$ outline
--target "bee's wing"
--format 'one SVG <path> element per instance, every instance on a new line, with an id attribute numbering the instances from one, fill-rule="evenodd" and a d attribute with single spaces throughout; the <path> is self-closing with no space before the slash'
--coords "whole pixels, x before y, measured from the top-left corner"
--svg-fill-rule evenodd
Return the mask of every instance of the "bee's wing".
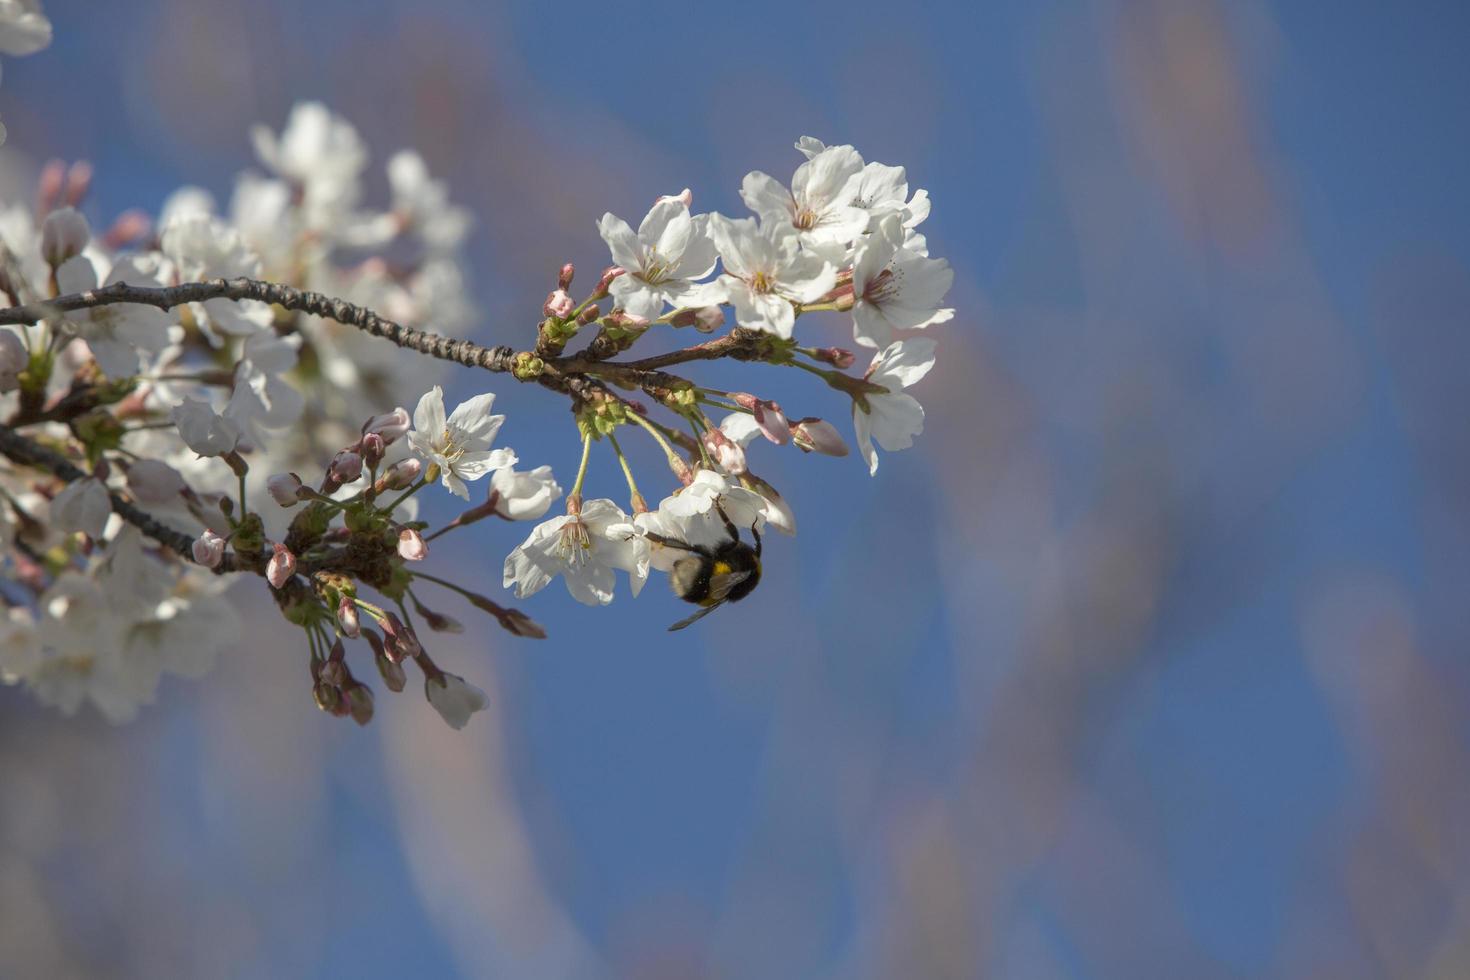
<path id="1" fill-rule="evenodd" d="M 752 572 L 748 570 L 743 570 L 712 574 L 710 582 L 710 595 L 711 605 L 724 602 L 732 590 L 751 576 Z"/>
<path id="2" fill-rule="evenodd" d="M 668 631 L 677 631 L 685 628 L 707 615 L 720 605 L 724 603 L 716 602 L 702 608 L 691 615 L 683 619 L 668 627 Z"/>

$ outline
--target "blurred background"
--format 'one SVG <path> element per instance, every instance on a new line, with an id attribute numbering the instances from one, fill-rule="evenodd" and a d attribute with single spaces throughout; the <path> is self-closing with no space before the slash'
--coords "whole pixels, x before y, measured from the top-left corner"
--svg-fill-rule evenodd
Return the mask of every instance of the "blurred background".
<path id="1" fill-rule="evenodd" d="M 802 133 L 899 165 L 936 201 L 927 239 L 957 269 L 938 367 L 915 390 L 930 413 L 924 437 L 868 478 L 860 462 L 765 452 L 760 468 L 796 507 L 800 537 L 767 539 L 767 580 L 751 598 L 678 635 L 663 629 L 684 611 L 659 583 L 604 610 L 578 606 L 557 584 L 521 606 L 552 629 L 545 643 L 515 640 L 448 600 L 441 608 L 481 628 L 432 642 L 438 662 L 489 690 L 494 705 L 456 734 L 415 695 L 381 696 L 366 731 L 313 709 L 301 638 L 250 594 L 251 633 L 205 682 L 172 681 L 138 723 L 115 729 L 90 712 L 69 721 L 0 689 L 0 976 L 237 977 L 439 975 L 530 977 L 1456 978 L 1470 976 L 1470 602 L 1470 384 L 1470 49 L 1470 7 L 1454 0 L 1402 4 L 1184 0 L 893 5 L 484 3 L 467 0 L 164 0 L 118 3 L 48 0 L 57 36 L 47 52 L 5 62 L 0 98 L 11 161 L 84 158 L 94 162 L 93 225 L 193 182 L 226 199 L 257 121 L 280 129 L 294 101 L 319 98 L 356 123 L 380 164 L 397 148 L 415 146 L 478 218 L 472 269 L 484 343 L 524 343 L 562 261 L 593 275 L 608 261 L 593 222 L 606 209 L 636 221 L 655 196 L 692 186 L 697 209 L 743 214 L 737 187 L 747 169 L 790 177 Z M 506 443 L 569 480 L 578 450 L 563 403 L 497 382 Z M 498 590 L 501 561 L 526 528 L 499 524 L 435 548 L 457 577 Z M 743 385 L 846 427 L 839 395 L 742 367 Z M 813 318 L 827 344 L 851 340 L 846 317 Z M 486 388 L 464 371 L 445 375 L 451 402 Z M 621 497 L 617 471 L 605 460 L 588 489 Z"/>

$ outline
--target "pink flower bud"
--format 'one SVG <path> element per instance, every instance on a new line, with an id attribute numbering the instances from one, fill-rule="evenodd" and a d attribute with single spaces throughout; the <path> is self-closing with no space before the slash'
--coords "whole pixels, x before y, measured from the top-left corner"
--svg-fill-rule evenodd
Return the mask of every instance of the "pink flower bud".
<path id="1" fill-rule="evenodd" d="M 576 323 L 580 326 L 584 326 L 596 320 L 602 315 L 599 306 L 595 303 L 583 309 L 577 316 Z"/>
<path id="2" fill-rule="evenodd" d="M 406 685 L 406 673 L 401 665 L 388 657 L 382 642 L 375 633 L 369 630 L 363 634 L 373 649 L 375 664 L 387 688 L 396 693 L 402 691 Z"/>
<path id="3" fill-rule="evenodd" d="M 276 542 L 273 546 L 273 554 L 267 565 L 266 577 L 273 588 L 279 589 L 294 576 L 297 564 L 295 556 L 282 544 Z"/>
<path id="4" fill-rule="evenodd" d="M 778 445 L 785 445 L 791 437 L 790 427 L 786 418 L 776 403 L 771 401 L 757 401 L 753 409 L 755 421 L 766 439 Z"/>
<path id="5" fill-rule="evenodd" d="M 293 506 L 303 498 L 298 494 L 303 487 L 301 480 L 293 473 L 284 473 L 274 475 L 268 478 L 266 484 L 267 492 L 278 505 L 288 508 Z"/>
<path id="6" fill-rule="evenodd" d="M 682 309 L 669 320 L 672 326 L 679 327 L 693 326 L 699 333 L 711 333 L 723 325 L 725 317 L 723 309 L 717 305 Z"/>
<path id="7" fill-rule="evenodd" d="M 47 215 L 42 225 L 41 250 L 44 259 L 53 269 L 58 267 L 71 258 L 81 253 L 91 238 L 90 228 L 85 218 L 75 209 L 68 207 L 53 211 Z"/>
<path id="8" fill-rule="evenodd" d="M 382 461 L 386 448 L 386 442 L 380 434 L 374 432 L 365 434 L 360 441 L 358 450 L 362 458 L 362 463 L 370 468 L 375 468 Z"/>
<path id="9" fill-rule="evenodd" d="M 852 366 L 855 361 L 855 355 L 850 350 L 834 347 L 827 348 L 815 348 L 810 352 L 817 360 L 825 362 L 844 370 Z"/>
<path id="10" fill-rule="evenodd" d="M 158 460 L 144 459 L 133 463 L 127 470 L 127 486 L 137 502 L 144 505 L 167 504 L 186 489 L 186 484 L 182 476 L 173 468 Z"/>
<path id="11" fill-rule="evenodd" d="M 565 290 L 560 288 L 551 292 L 543 305 L 543 315 L 563 320 L 570 316 L 576 304 Z"/>
<path id="12" fill-rule="evenodd" d="M 728 473 L 738 475 L 747 471 L 744 450 L 717 428 L 706 430 L 702 437 L 706 449 L 718 465 Z"/>
<path id="13" fill-rule="evenodd" d="M 345 664 L 339 659 L 330 659 L 321 667 L 320 680 L 334 687 L 341 687 L 347 681 L 348 673 Z M 336 654 L 335 646 L 332 654 Z"/>
<path id="14" fill-rule="evenodd" d="M 404 528 L 399 532 L 397 553 L 407 561 L 420 561 L 426 558 L 429 550 L 420 533 L 412 528 Z"/>
<path id="15" fill-rule="evenodd" d="M 65 200 L 68 205 L 75 206 L 79 204 L 89 191 L 93 176 L 93 167 L 88 161 L 76 161 L 70 168 L 67 174 L 65 193 Z"/>
<path id="16" fill-rule="evenodd" d="M 118 250 L 130 243 L 146 238 L 152 229 L 152 220 L 146 212 L 136 208 L 125 211 L 116 218 L 111 226 L 103 233 L 102 242 L 109 250 Z"/>
<path id="17" fill-rule="evenodd" d="M 357 452 L 349 450 L 343 450 L 335 455 L 329 465 L 328 474 L 330 481 L 340 486 L 355 481 L 361 476 L 363 465 L 362 456 Z"/>
<path id="18" fill-rule="evenodd" d="M 558 275 L 557 286 L 558 290 L 564 291 L 570 288 L 575 272 L 574 264 L 568 262 L 561 267 Z"/>
<path id="19" fill-rule="evenodd" d="M 364 423 L 362 434 L 376 433 L 382 437 L 385 444 L 391 444 L 406 434 L 411 427 L 412 420 L 405 408 L 399 407 L 388 413 L 373 416 Z"/>
<path id="20" fill-rule="evenodd" d="M 379 622 L 385 636 L 385 652 L 388 658 L 397 664 L 405 660 L 423 653 L 423 649 L 412 630 L 397 617 L 396 613 L 388 612 L 386 620 Z"/>
<path id="21" fill-rule="evenodd" d="M 850 450 L 834 426 L 827 422 L 818 418 L 805 418 L 791 425 L 790 431 L 793 443 L 804 452 L 815 452 L 826 455 L 838 457 L 846 456 Z"/>
<path id="22" fill-rule="evenodd" d="M 422 462 L 416 458 L 408 458 L 392 464 L 379 480 L 376 488 L 378 492 L 406 489 L 417 481 L 422 471 Z"/>
<path id="23" fill-rule="evenodd" d="M 350 638 L 358 638 L 361 633 L 356 603 L 350 596 L 343 595 L 340 600 L 337 612 L 337 618 L 339 626 L 343 634 Z"/>
<path id="24" fill-rule="evenodd" d="M 40 213 L 49 213 L 54 209 L 60 198 L 66 175 L 66 163 L 59 159 L 52 159 L 45 164 L 38 179 L 38 209 Z"/>
<path id="25" fill-rule="evenodd" d="M 216 568 L 220 565 L 223 558 L 226 540 L 211 530 L 207 529 L 193 542 L 192 549 L 193 557 L 196 563 L 211 569 Z"/>
<path id="26" fill-rule="evenodd" d="M 600 278 L 593 291 L 592 298 L 599 299 L 607 295 L 612 281 L 626 272 L 625 268 L 618 266 L 610 266 L 603 271 Z"/>

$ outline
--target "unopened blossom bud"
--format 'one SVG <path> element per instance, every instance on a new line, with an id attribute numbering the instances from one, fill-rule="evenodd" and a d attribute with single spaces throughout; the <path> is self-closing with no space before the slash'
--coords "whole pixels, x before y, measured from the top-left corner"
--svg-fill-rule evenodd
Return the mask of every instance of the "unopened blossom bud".
<path id="1" fill-rule="evenodd" d="M 484 692 L 456 675 L 440 672 L 435 676 L 426 676 L 426 698 L 449 726 L 457 730 L 464 728 L 472 714 L 488 707 L 488 699 Z"/>
<path id="2" fill-rule="evenodd" d="M 419 531 L 411 528 L 404 528 L 399 532 L 397 549 L 399 555 L 407 561 L 420 561 L 427 557 L 429 550 Z"/>
<path id="3" fill-rule="evenodd" d="M 829 363 L 838 368 L 844 370 L 852 366 L 856 360 L 853 351 L 835 347 L 817 348 L 811 352 L 818 360 Z"/>
<path id="4" fill-rule="evenodd" d="M 792 440 L 796 446 L 805 452 L 815 452 L 826 455 L 838 457 L 846 456 L 850 450 L 836 428 L 824 420 L 817 418 L 806 418 L 793 423 L 790 429 Z"/>
<path id="5" fill-rule="evenodd" d="M 730 439 L 718 427 L 706 431 L 701 438 L 706 449 L 717 464 L 728 473 L 738 475 L 746 471 L 746 466 L 744 450 L 737 443 Z"/>
<path id="6" fill-rule="evenodd" d="M 563 265 L 559 271 L 557 283 L 558 290 L 564 291 L 570 288 L 575 272 L 574 264 L 568 262 Z"/>
<path id="7" fill-rule="evenodd" d="M 432 631 L 453 634 L 459 634 L 463 632 L 463 626 L 460 622 L 449 616 L 427 608 L 416 602 L 415 610 L 425 621 Z"/>
<path id="8" fill-rule="evenodd" d="M 779 445 L 785 445 L 791 438 L 789 423 L 777 403 L 770 401 L 757 401 L 753 409 L 755 421 L 763 435 L 770 441 Z"/>
<path id="9" fill-rule="evenodd" d="M 620 266 L 610 266 L 603 271 L 599 280 L 593 290 L 592 299 L 599 299 L 608 295 L 611 282 L 618 277 L 625 274 L 626 270 Z"/>
<path id="10" fill-rule="evenodd" d="M 340 659 L 330 659 L 320 667 L 320 680 L 335 687 L 342 687 L 348 678 L 347 668 Z"/>
<path id="11" fill-rule="evenodd" d="M 172 467 L 158 460 L 144 459 L 129 465 L 126 479 L 129 490 L 137 502 L 144 505 L 157 505 L 169 503 L 187 488 L 182 476 Z"/>
<path id="12" fill-rule="evenodd" d="M 19 385 L 19 374 L 29 367 L 29 355 L 19 335 L 12 330 L 0 330 L 0 394 L 15 390 Z"/>
<path id="13" fill-rule="evenodd" d="M 669 321 L 674 327 L 684 327 L 691 326 L 701 333 L 710 333 L 717 329 L 724 323 L 725 315 L 721 307 L 713 306 L 693 307 L 680 310 Z"/>
<path id="14" fill-rule="evenodd" d="M 385 653 L 380 641 L 373 644 L 374 650 L 375 664 L 386 687 L 394 693 L 400 692 L 405 688 L 407 679 L 406 673 L 402 665 L 391 660 Z M 365 633 L 366 636 L 375 637 L 373 633 Z"/>
<path id="15" fill-rule="evenodd" d="M 516 609 L 504 609 L 497 617 L 501 626 L 514 635 L 528 638 L 545 639 L 547 635 L 545 629 L 538 623 Z"/>
<path id="16" fill-rule="evenodd" d="M 365 685 L 358 683 L 346 690 L 346 698 L 349 716 L 360 726 L 365 726 L 371 721 L 374 713 L 374 700 L 370 689 Z"/>
<path id="17" fill-rule="evenodd" d="M 358 452 L 343 450 L 335 455 L 329 465 L 328 474 L 330 481 L 340 486 L 355 481 L 361 476 L 363 465 L 363 458 Z"/>
<path id="18" fill-rule="evenodd" d="M 397 407 L 392 412 L 373 416 L 363 425 L 362 432 L 364 436 L 374 432 L 382 437 L 385 444 L 390 445 L 409 431 L 412 425 L 412 419 L 405 408 Z"/>
<path id="19" fill-rule="evenodd" d="M 337 611 L 337 620 L 342 633 L 349 638 L 358 638 L 361 634 L 358 611 L 355 600 L 351 596 L 343 595 L 340 599 Z"/>
<path id="20" fill-rule="evenodd" d="M 302 482 L 295 473 L 283 473 L 274 475 L 268 478 L 266 484 L 267 492 L 278 505 L 288 508 L 293 506 L 303 498 L 298 494 L 303 486 Z"/>
<path id="21" fill-rule="evenodd" d="M 577 316 L 575 322 L 580 326 L 584 326 L 596 320 L 602 315 L 599 306 L 594 303 L 583 309 Z"/>
<path id="22" fill-rule="evenodd" d="M 68 205 L 75 206 L 80 203 L 89 191 L 94 172 L 91 164 L 86 161 L 77 161 L 70 168 L 68 172 L 64 194 L 64 199 Z"/>
<path id="23" fill-rule="evenodd" d="M 382 436 L 377 433 L 368 433 L 362 437 L 359 443 L 358 450 L 362 458 L 362 464 L 374 470 L 381 462 L 386 450 L 386 443 Z"/>
<path id="24" fill-rule="evenodd" d="M 140 209 L 133 208 L 121 213 L 103 234 L 102 242 L 109 250 L 117 250 L 128 244 L 147 237 L 152 229 L 152 220 L 148 214 Z"/>
<path id="25" fill-rule="evenodd" d="M 49 213 L 54 209 L 61 196 L 67 169 L 65 162 L 58 159 L 52 159 L 44 165 L 38 179 L 38 208 L 40 213 Z"/>
<path id="26" fill-rule="evenodd" d="M 68 207 L 56 210 L 47 215 L 42 225 L 41 250 L 44 259 L 53 269 L 58 267 L 71 258 L 81 253 L 90 240 L 91 234 L 90 228 L 85 218 L 73 208 Z"/>
<path id="27" fill-rule="evenodd" d="M 563 320 L 570 316 L 576 305 L 570 295 L 563 289 L 558 289 L 551 292 L 543 305 L 543 315 L 553 317 L 559 320 Z"/>
<path id="28" fill-rule="evenodd" d="M 388 612 L 386 620 L 379 622 L 385 636 L 385 652 L 391 660 L 398 663 L 423 653 L 423 649 L 412 629 L 402 622 L 394 612 Z"/>
<path id="29" fill-rule="evenodd" d="M 207 528 L 192 544 L 192 554 L 196 563 L 211 569 L 216 568 L 221 564 L 226 544 L 225 539 Z"/>
<path id="30" fill-rule="evenodd" d="M 406 489 L 418 480 L 423 468 L 420 459 L 410 457 L 395 463 L 380 477 L 374 489 L 378 492 Z"/>
<path id="31" fill-rule="evenodd" d="M 626 332 L 633 333 L 644 330 L 649 326 L 651 321 L 646 318 L 620 310 L 615 310 L 607 317 L 608 325 Z"/>
<path id="32" fill-rule="evenodd" d="M 317 705 L 321 710 L 330 714 L 339 714 L 342 701 L 341 693 L 338 688 L 324 681 L 318 681 L 313 688 L 313 697 Z"/>
<path id="33" fill-rule="evenodd" d="M 281 543 L 273 543 L 273 554 L 267 565 L 266 577 L 273 588 L 280 589 L 292 578 L 296 570 L 297 563 L 295 555 Z"/>

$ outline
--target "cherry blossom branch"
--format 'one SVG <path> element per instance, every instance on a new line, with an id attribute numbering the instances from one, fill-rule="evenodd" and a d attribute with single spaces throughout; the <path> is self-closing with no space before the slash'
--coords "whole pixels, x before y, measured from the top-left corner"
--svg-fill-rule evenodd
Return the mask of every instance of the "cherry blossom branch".
<path id="1" fill-rule="evenodd" d="M 323 317 L 358 329 L 424 355 L 501 373 L 511 371 L 515 352 L 509 347 L 486 347 L 467 340 L 458 340 L 401 325 L 366 308 L 314 292 L 301 290 L 284 284 L 244 278 L 206 280 L 164 287 L 143 287 L 119 283 L 88 291 L 61 296 L 46 301 L 0 310 L 0 325 L 34 323 L 58 313 L 115 304 L 141 304 L 166 310 L 185 304 L 220 299 L 235 301 L 252 300 L 277 305 L 289 310 Z"/>
<path id="2" fill-rule="evenodd" d="M 0 453 L 16 463 L 40 468 L 69 483 L 87 479 L 89 475 L 59 453 L 22 436 L 9 426 L 0 424 Z M 192 553 L 193 538 L 189 535 L 172 529 L 118 494 L 109 492 L 112 510 L 122 519 L 186 561 L 197 564 Z M 233 554 L 227 554 L 215 571 L 220 573 L 241 570 Z"/>

